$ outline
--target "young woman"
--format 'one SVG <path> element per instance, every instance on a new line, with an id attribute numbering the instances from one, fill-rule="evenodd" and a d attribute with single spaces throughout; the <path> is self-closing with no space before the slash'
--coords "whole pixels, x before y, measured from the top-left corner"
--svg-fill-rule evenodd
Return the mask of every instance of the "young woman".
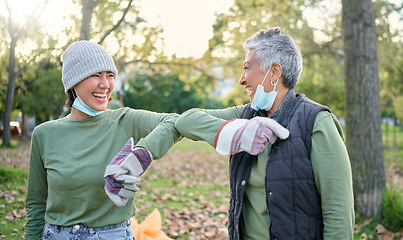
<path id="1" fill-rule="evenodd" d="M 100 45 L 89 41 L 79 41 L 70 45 L 63 55 L 62 81 L 68 97 L 68 103 L 71 107 L 71 113 L 64 118 L 44 123 L 35 128 L 32 135 L 30 163 L 26 202 L 27 218 L 25 239 L 110 239 L 119 240 L 134 239 L 129 220 L 135 213 L 133 196 L 138 189 L 135 184 L 139 181 L 138 177 L 147 167 L 153 159 L 161 158 L 180 137 L 174 126 L 178 115 L 123 108 L 115 110 L 106 110 L 111 96 L 117 71 L 113 59 Z"/>

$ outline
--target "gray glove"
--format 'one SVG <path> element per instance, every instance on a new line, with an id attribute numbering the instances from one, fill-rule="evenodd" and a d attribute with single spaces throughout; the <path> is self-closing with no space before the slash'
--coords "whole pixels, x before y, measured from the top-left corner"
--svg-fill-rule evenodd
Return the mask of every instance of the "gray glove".
<path id="1" fill-rule="evenodd" d="M 139 147 L 135 148 L 133 146 L 133 138 L 130 138 L 125 145 L 120 151 L 112 160 L 110 164 L 108 165 L 104 174 L 105 184 L 105 191 L 108 196 L 117 206 L 122 207 L 127 203 L 128 199 L 134 197 L 136 192 L 140 190 L 135 184 L 141 181 L 139 177 L 146 169 L 152 161 L 152 155 L 147 149 Z"/>
<path id="2" fill-rule="evenodd" d="M 277 140 L 277 136 L 281 139 L 286 139 L 289 135 L 289 131 L 274 120 L 266 117 L 256 117 L 249 120 L 247 119 L 233 119 L 223 124 L 216 136 L 215 147 L 217 152 L 223 155 L 231 155 L 243 151 L 247 152 L 252 155 L 257 155 L 261 152 L 263 152 L 267 143 L 268 142 L 272 144 Z"/>

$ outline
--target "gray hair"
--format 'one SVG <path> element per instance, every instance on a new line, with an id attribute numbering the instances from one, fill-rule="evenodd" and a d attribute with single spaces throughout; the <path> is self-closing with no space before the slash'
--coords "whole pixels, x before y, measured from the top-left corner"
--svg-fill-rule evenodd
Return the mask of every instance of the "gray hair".
<path id="1" fill-rule="evenodd" d="M 256 33 L 244 42 L 243 47 L 246 50 L 255 50 L 256 58 L 260 64 L 263 72 L 272 66 L 272 64 L 277 63 L 281 64 L 282 68 L 282 74 L 284 78 L 284 84 L 290 88 L 295 88 L 297 82 L 302 72 L 302 56 L 300 50 L 294 40 L 287 34 L 278 27 L 268 28 L 266 31 L 262 30 Z"/>

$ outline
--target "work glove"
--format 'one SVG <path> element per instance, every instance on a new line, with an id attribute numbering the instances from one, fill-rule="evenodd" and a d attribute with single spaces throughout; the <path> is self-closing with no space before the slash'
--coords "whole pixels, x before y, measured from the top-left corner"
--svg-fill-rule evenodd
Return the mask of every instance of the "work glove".
<path id="1" fill-rule="evenodd" d="M 139 176 L 143 174 L 152 161 L 152 155 L 146 148 L 138 147 L 134 148 L 133 143 L 133 138 L 130 138 L 124 146 L 112 160 L 109 165 L 108 165 L 104 174 L 105 184 L 105 192 L 115 205 L 121 207 L 127 203 L 128 199 L 133 198 L 138 190 L 140 189 L 135 185 L 141 181 Z"/>
<path id="2" fill-rule="evenodd" d="M 261 152 L 263 152 L 267 143 L 273 144 L 276 140 L 277 136 L 281 139 L 286 139 L 289 135 L 289 131 L 274 120 L 266 117 L 257 117 L 250 119 L 235 119 L 228 121 L 222 125 L 216 136 L 215 143 L 215 148 L 217 152 L 223 155 L 232 155 L 236 153 L 244 151 L 252 155 L 257 155 Z"/>

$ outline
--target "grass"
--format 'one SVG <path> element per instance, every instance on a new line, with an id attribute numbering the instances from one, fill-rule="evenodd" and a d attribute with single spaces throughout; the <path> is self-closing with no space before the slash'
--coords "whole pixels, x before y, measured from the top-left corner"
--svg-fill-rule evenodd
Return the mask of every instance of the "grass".
<path id="1" fill-rule="evenodd" d="M 403 238 L 403 234 L 398 234 L 403 231 L 403 189 L 400 182 L 395 182 L 397 179 L 387 179 L 386 186 L 384 192 L 384 198 L 382 204 L 382 221 L 380 222 L 370 219 L 362 219 L 358 216 L 356 216 L 356 224 L 358 227 L 354 236 L 354 240 L 379 239 L 401 240 Z M 399 174 L 403 171 L 403 126 L 390 126 L 382 125 L 383 136 L 384 158 L 385 169 L 389 169 L 389 171 Z M 398 233 L 395 235 L 391 233 Z"/>
<path id="2" fill-rule="evenodd" d="M 401 185 L 393 182 L 387 185 L 384 191 L 384 199 L 382 203 L 382 207 L 383 221 L 388 228 L 395 232 L 403 229 L 403 189 Z"/>
<path id="3" fill-rule="evenodd" d="M 193 150 L 197 150 L 199 154 L 200 153 L 211 153 L 215 152 L 215 148 L 210 145 L 204 142 L 200 141 L 196 141 L 190 140 L 186 138 L 183 138 L 180 142 L 174 145 L 169 151 L 179 151 L 184 152 Z"/>
<path id="4" fill-rule="evenodd" d="M 24 231 L 25 215 L 25 202 L 27 171 L 26 169 L 21 170 L 16 168 L 11 168 L 3 166 L 0 166 L 0 239 L 22 239 Z"/>
<path id="5" fill-rule="evenodd" d="M 20 147 L 20 141 L 16 138 L 15 137 L 10 139 L 10 143 L 6 145 L 6 147 L 3 146 L 3 140 L 4 139 L 0 138 L 0 148 L 10 148 L 14 149 Z"/>
<path id="6" fill-rule="evenodd" d="M 154 162 L 143 176 L 139 191 L 136 197 L 137 214 L 136 219 L 140 222 L 156 208 L 161 211 L 163 228 L 173 239 L 188 239 L 192 237 L 196 239 L 209 239 L 205 236 L 214 236 L 227 229 L 218 229 L 218 226 L 225 226 L 226 222 L 229 196 L 228 169 L 228 163 L 227 158 L 218 156 L 210 145 L 202 142 L 196 142 L 184 139 L 174 146 L 163 159 Z M 27 169 L 12 168 L 0 165 L 0 239 L 18 240 L 23 238 L 25 219 L 25 208 L 24 204 L 26 191 Z M 384 155 L 386 168 L 392 168 L 401 172 L 403 168 L 403 130 L 400 126 L 396 131 L 396 141 L 384 138 Z M 357 219 L 357 228 L 354 236 L 354 240 L 375 239 L 401 239 L 399 238 L 378 238 L 382 232 L 389 235 L 391 231 L 402 231 L 392 225 L 396 220 L 391 220 L 387 223 L 383 222 L 387 230 L 382 229 L 379 222 L 369 220 L 363 221 Z M 403 205 L 393 204 L 393 200 L 402 196 L 403 189 L 386 190 L 385 195 L 390 194 L 388 205 L 392 204 L 391 211 L 395 212 Z M 0 161 L 4 156 L 4 148 L 0 148 Z M 22 145 L 17 141 L 12 143 L 17 149 Z M 388 138 L 392 136 L 389 131 Z"/>

